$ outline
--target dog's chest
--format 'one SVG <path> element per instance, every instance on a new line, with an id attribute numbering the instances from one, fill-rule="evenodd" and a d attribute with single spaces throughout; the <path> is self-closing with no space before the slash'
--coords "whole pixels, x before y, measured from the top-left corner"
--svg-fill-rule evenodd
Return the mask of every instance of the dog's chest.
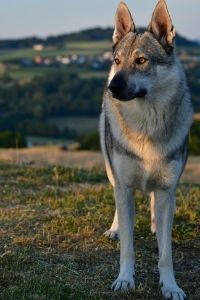
<path id="1" fill-rule="evenodd" d="M 160 188 L 164 189 L 168 187 L 170 185 L 173 175 L 172 169 L 171 166 L 164 161 L 162 160 L 157 160 L 145 161 L 145 160 L 140 162 L 140 169 L 139 173 L 141 173 L 141 177 L 142 181 L 141 184 L 143 189 L 149 191 L 153 190 L 155 188 Z M 138 177 L 134 173 L 134 177 Z"/>
<path id="2" fill-rule="evenodd" d="M 108 149 L 114 149 L 114 156 L 113 167 L 118 177 L 120 177 L 120 181 L 126 185 L 145 190 L 150 191 L 156 188 L 166 188 L 170 186 L 174 180 L 178 179 L 179 173 L 179 162 L 169 162 L 167 158 L 170 147 L 170 140 L 163 139 L 160 133 L 164 122 L 159 118 L 159 122 L 155 122 L 153 113 L 147 116 L 147 110 L 142 114 L 140 109 L 138 114 L 132 112 L 132 105 L 127 105 L 122 107 L 118 104 L 114 103 L 112 107 L 107 102 L 107 112 L 108 116 L 105 125 L 108 130 L 106 131 L 105 138 L 107 141 Z M 137 108 L 138 107 L 134 106 L 136 112 Z M 108 136 L 110 137 L 108 142 Z"/>
<path id="3" fill-rule="evenodd" d="M 168 163 L 163 159 L 147 159 L 149 160 L 142 159 L 132 156 L 132 157 L 115 151 L 114 156 L 114 166 L 121 182 L 128 186 L 132 186 L 135 188 L 141 189 L 145 191 L 151 191 L 156 188 L 160 188 L 165 189 L 169 186 L 174 179 L 174 168 L 173 163 Z"/>

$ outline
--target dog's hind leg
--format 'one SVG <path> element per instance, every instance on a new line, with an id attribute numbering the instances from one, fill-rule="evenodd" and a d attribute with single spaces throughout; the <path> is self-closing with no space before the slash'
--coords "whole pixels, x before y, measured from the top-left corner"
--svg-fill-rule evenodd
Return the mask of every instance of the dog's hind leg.
<path id="1" fill-rule="evenodd" d="M 104 235 L 109 238 L 113 240 L 117 240 L 121 239 L 119 237 L 119 228 L 118 219 L 117 210 L 115 210 L 114 218 L 111 226 L 110 229 L 105 232 Z"/>
<path id="2" fill-rule="evenodd" d="M 105 232 L 104 235 L 109 238 L 113 240 L 119 240 L 119 228 L 118 219 L 117 210 L 115 210 L 114 218 L 111 226 L 110 229 Z M 112 186 L 114 187 L 115 185 L 115 180 L 109 163 L 107 161 L 106 165 L 106 169 L 107 175 Z"/>
<path id="3" fill-rule="evenodd" d="M 159 252 L 159 261 L 158 265 L 160 274 L 160 283 L 163 296 L 167 299 L 177 300 L 184 300 L 186 296 L 182 289 L 179 288 L 176 282 L 174 275 L 172 257 L 172 241 L 171 241 L 173 221 L 175 206 L 175 192 L 174 188 L 169 190 L 156 190 L 154 196 L 155 194 L 155 210 L 156 228 L 156 232 L 158 244 Z"/>
<path id="4" fill-rule="evenodd" d="M 155 217 L 155 200 L 154 193 L 153 191 L 150 195 L 150 199 L 151 215 L 151 232 L 154 233 L 156 232 L 156 228 Z"/>

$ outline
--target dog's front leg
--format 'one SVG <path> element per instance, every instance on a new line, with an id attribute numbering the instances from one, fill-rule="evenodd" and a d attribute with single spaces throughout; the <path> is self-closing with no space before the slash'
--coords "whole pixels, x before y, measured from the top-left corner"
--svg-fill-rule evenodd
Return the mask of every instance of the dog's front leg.
<path id="1" fill-rule="evenodd" d="M 156 228 L 156 232 L 159 250 L 159 261 L 158 265 L 160 274 L 160 283 L 163 296 L 167 299 L 178 300 L 184 300 L 186 296 L 182 289 L 179 288 L 176 282 L 174 275 L 172 257 L 172 241 L 171 241 L 173 221 L 175 205 L 175 190 L 155 190 L 155 208 Z"/>
<path id="2" fill-rule="evenodd" d="M 126 187 L 116 186 L 114 190 L 115 194 L 115 198 L 118 217 L 120 237 L 120 272 L 118 277 L 111 286 L 114 291 L 121 290 L 125 290 L 131 288 L 135 288 L 135 283 L 134 279 L 135 275 L 134 270 L 134 261 L 135 261 L 133 245 L 133 230 L 134 210 L 132 189 Z"/>

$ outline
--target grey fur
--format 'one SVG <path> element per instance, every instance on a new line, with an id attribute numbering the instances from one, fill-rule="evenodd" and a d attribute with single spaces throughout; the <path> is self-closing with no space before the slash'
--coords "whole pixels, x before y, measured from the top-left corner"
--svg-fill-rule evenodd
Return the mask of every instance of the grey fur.
<path id="1" fill-rule="evenodd" d="M 115 151 L 122 155 L 124 155 L 132 158 L 135 159 L 141 160 L 141 158 L 139 157 L 131 151 L 128 150 L 124 148 L 124 146 L 120 144 L 120 141 L 116 140 L 112 133 L 110 123 L 109 125 L 109 121 L 106 116 L 105 119 L 105 127 L 106 145 L 107 153 L 109 153 L 109 157 L 113 156 L 112 155 L 112 152 Z M 112 165 L 112 161 L 110 157 L 110 162 Z"/>
<path id="2" fill-rule="evenodd" d="M 110 230 L 106 232 L 106 236 L 120 236 L 121 241 L 120 268 L 120 273 L 117 279 L 113 284 L 113 290 L 124 289 L 134 286 L 134 251 L 131 230 L 133 225 L 130 211 L 134 212 L 131 199 L 132 190 L 141 189 L 151 193 L 152 227 L 157 235 L 159 250 L 159 262 L 160 280 L 163 284 L 162 291 L 164 298 L 171 294 L 173 299 L 184 299 L 185 294 L 178 286 L 174 278 L 171 254 L 171 230 L 175 201 L 175 190 L 187 159 L 188 134 L 192 121 L 193 110 L 184 72 L 173 48 L 173 41 L 175 32 L 164 0 L 160 0 L 157 5 L 152 18 L 151 32 L 147 31 L 142 34 L 137 34 L 133 32 L 127 32 L 127 28 L 136 28 L 130 25 L 130 13 L 124 3 L 120 3 L 117 13 L 121 16 L 116 18 L 116 22 L 123 22 L 124 36 L 116 31 L 122 27 L 120 23 L 116 25 L 113 39 L 115 43 L 113 55 L 116 60 L 112 65 L 106 89 L 104 95 L 100 125 L 101 144 L 106 166 L 108 177 L 114 189 L 117 210 Z M 160 25 L 162 21 L 159 14 L 166 14 L 166 24 Z M 165 35 L 161 32 L 153 32 L 158 29 L 167 31 Z M 140 57 L 146 58 L 140 63 Z M 128 22 L 124 21 L 127 16 Z M 145 94 L 140 93 L 145 90 Z"/>

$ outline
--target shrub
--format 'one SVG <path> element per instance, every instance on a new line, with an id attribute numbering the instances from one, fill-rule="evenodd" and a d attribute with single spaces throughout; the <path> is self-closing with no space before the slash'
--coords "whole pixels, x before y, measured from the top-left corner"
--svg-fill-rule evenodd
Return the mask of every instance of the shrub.
<path id="1" fill-rule="evenodd" d="M 194 121 L 192 125 L 190 133 L 189 148 L 190 154 L 195 155 L 200 155 L 200 121 Z"/>
<path id="2" fill-rule="evenodd" d="M 22 134 L 10 131 L 2 131 L 4 132 L 0 132 L 0 148 L 23 148 L 27 145 L 25 137 Z"/>
<path id="3" fill-rule="evenodd" d="M 43 121 L 34 120 L 30 119 L 32 120 L 25 120 L 19 123 L 17 127 L 17 131 L 18 130 L 24 134 L 27 135 L 38 136 L 51 137 L 55 137 L 59 136 L 59 132 L 58 128 L 54 125 L 46 123 Z"/>
<path id="4" fill-rule="evenodd" d="M 78 141 L 80 144 L 80 149 L 83 150 L 91 150 L 96 151 L 100 150 L 100 139 L 99 134 L 96 130 L 95 132 L 88 133 L 81 136 Z"/>

